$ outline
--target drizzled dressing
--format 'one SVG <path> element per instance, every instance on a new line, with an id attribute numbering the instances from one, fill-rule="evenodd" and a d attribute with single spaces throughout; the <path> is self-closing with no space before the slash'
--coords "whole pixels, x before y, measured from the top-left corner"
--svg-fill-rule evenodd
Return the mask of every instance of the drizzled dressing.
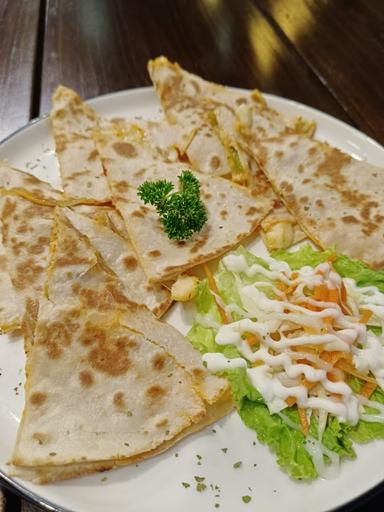
<path id="1" fill-rule="evenodd" d="M 250 381 L 263 397 L 271 413 L 278 413 L 288 406 L 287 399 L 292 396 L 299 407 L 324 411 L 338 417 L 340 421 L 356 424 L 363 413 L 361 402 L 345 382 L 330 380 L 332 372 L 337 376 L 337 370 L 315 355 L 299 351 L 302 345 L 321 345 L 321 349 L 327 351 L 341 351 L 351 355 L 355 367 L 362 372 L 372 372 L 380 386 L 384 388 L 384 355 L 383 338 L 367 330 L 366 325 L 360 322 L 361 309 L 373 312 L 371 324 L 384 327 L 384 295 L 374 286 L 359 288 L 352 279 L 342 277 L 335 272 L 330 263 L 323 263 L 314 268 L 307 266 L 293 272 L 287 263 L 270 258 L 264 258 L 270 268 L 257 264 L 248 265 L 243 255 L 230 254 L 223 258 L 224 266 L 234 274 L 242 307 L 231 304 L 225 307 L 227 313 L 234 311 L 241 315 L 243 319 L 219 326 L 215 342 L 220 345 L 234 345 L 243 357 L 230 360 L 219 354 L 206 354 L 202 357 L 210 370 L 215 371 L 244 366 Z M 317 286 L 325 284 L 328 289 L 340 288 L 342 282 L 346 288 L 348 313 L 344 312 L 337 302 L 320 302 L 307 295 Z M 284 299 L 284 294 L 275 285 L 279 282 L 294 290 L 291 297 L 295 304 Z M 310 392 L 301 382 L 302 377 L 321 388 L 321 392 Z M 245 338 L 250 335 L 256 336 L 259 342 L 258 348 L 253 350 Z M 250 277 L 257 277 L 257 281 L 251 285 L 242 283 L 240 273 Z M 321 307 L 321 311 L 307 310 L 306 305 Z M 377 408 L 376 420 L 383 416 L 383 408 Z M 314 362 L 317 368 L 305 363 L 303 359 Z M 271 336 L 278 331 L 280 340 L 276 340 Z M 291 333 L 300 328 L 300 333 Z M 313 330 L 313 334 L 304 331 Z"/>

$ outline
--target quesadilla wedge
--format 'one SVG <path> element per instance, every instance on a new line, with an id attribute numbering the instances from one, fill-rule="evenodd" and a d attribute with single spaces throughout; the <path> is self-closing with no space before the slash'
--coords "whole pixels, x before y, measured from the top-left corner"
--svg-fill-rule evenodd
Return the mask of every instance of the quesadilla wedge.
<path id="1" fill-rule="evenodd" d="M 96 221 L 68 209 L 64 209 L 63 213 L 68 220 L 82 235 L 86 237 L 106 265 L 118 278 L 123 285 L 124 289 L 124 293 L 129 300 L 138 304 L 144 305 L 157 316 L 161 316 L 167 310 L 171 303 L 170 293 L 169 290 L 160 284 L 150 284 L 147 279 L 137 259 L 137 257 L 129 241 L 107 227 L 102 225 Z M 99 209 L 95 206 L 94 210 Z"/>
<path id="2" fill-rule="evenodd" d="M 57 305 L 71 303 L 79 303 L 88 310 L 94 310 L 102 312 L 111 311 L 120 311 L 120 324 L 134 331 L 142 333 L 145 337 L 158 344 L 173 356 L 187 370 L 205 401 L 212 405 L 220 397 L 227 387 L 226 381 L 210 375 L 202 364 L 200 356 L 176 329 L 167 324 L 158 321 L 152 313 L 145 307 L 131 301 L 125 294 L 125 288 L 118 278 L 100 258 L 98 252 L 86 237 L 80 234 L 69 221 L 63 210 L 57 209 L 54 235 L 51 245 L 51 252 L 46 289 L 47 296 L 51 302 Z"/>
<path id="3" fill-rule="evenodd" d="M 86 238 L 74 238 L 75 231 L 58 208 L 47 287 L 49 300 L 41 300 L 35 331 L 27 353 L 26 403 L 12 460 L 13 474 L 40 483 L 44 483 L 112 468 L 135 462 L 163 451 L 183 437 L 199 429 L 229 412 L 232 407 L 226 380 L 210 375 L 201 363 L 199 355 L 175 329 L 158 321 L 146 308 L 131 304 L 122 298 L 120 283 L 101 264 Z M 68 289 L 62 287 L 60 277 L 67 277 Z"/>
<path id="4" fill-rule="evenodd" d="M 164 57 L 160 57 L 148 63 L 149 72 L 160 101 L 169 122 L 181 127 L 185 130 L 189 126 L 195 130 L 185 152 L 190 161 L 197 169 L 210 174 L 216 173 L 230 177 L 234 182 L 247 186 L 254 192 L 278 201 L 255 158 L 254 148 L 260 140 L 285 133 L 302 133 L 312 136 L 315 130 L 315 123 L 308 122 L 301 118 L 289 119 L 269 107 L 260 92 L 256 90 L 251 92 L 236 90 L 210 82 L 184 70 L 176 63 L 172 63 Z M 265 220 L 265 240 L 270 247 L 285 248 L 290 241 L 294 243 L 306 237 L 297 226 L 295 218 L 281 204 L 275 215 L 273 210 Z M 221 146 L 225 156 L 213 151 L 212 140 L 216 140 L 216 145 Z M 284 217 L 277 226 L 277 217 Z"/>
<path id="5" fill-rule="evenodd" d="M 28 374 L 26 388 L 26 404 L 12 461 L 16 466 L 62 465 L 88 461 L 121 460 L 157 448 L 162 442 L 170 440 L 192 424 L 203 418 L 206 410 L 203 401 L 194 389 L 191 378 L 164 349 L 146 339 L 143 335 L 132 331 L 121 324 L 118 311 L 99 312 L 76 305 L 58 306 L 44 301 L 40 306 L 38 319 L 33 344 L 28 356 Z"/>
<path id="6" fill-rule="evenodd" d="M 99 118 L 96 112 L 88 105 L 72 90 L 60 85 L 53 94 L 53 106 L 51 114 L 51 120 L 52 128 L 65 196 L 90 203 L 102 203 L 110 201 L 110 195 L 108 186 L 98 154 L 90 133 L 97 123 Z"/>
<path id="7" fill-rule="evenodd" d="M 384 170 L 366 162 L 357 160 L 339 150 L 324 143 L 301 136 L 290 135 L 261 142 L 259 146 L 259 159 L 265 173 L 286 206 L 296 218 L 302 228 L 315 243 L 324 248 L 332 245 L 338 251 L 351 257 L 359 259 L 377 269 L 384 267 L 384 210 L 383 206 L 384 190 Z"/>
<path id="8" fill-rule="evenodd" d="M 224 252 L 254 231 L 273 205 L 273 199 L 259 194 L 252 195 L 247 189 L 220 177 L 208 176 L 197 172 L 186 165 L 162 160 L 150 145 L 148 134 L 139 127 L 128 123 L 110 123 L 104 122 L 94 134 L 98 149 L 103 161 L 115 205 L 124 219 L 130 238 L 144 270 L 150 281 L 156 282 L 174 278 L 183 271 L 205 261 L 209 260 Z M 154 208 L 145 206 L 137 195 L 137 188 L 147 180 L 166 179 L 178 187 L 178 178 L 182 170 L 189 169 L 193 171 L 201 186 L 201 197 L 208 212 L 208 221 L 200 232 L 189 240 L 182 242 L 171 241 L 164 232 Z"/>

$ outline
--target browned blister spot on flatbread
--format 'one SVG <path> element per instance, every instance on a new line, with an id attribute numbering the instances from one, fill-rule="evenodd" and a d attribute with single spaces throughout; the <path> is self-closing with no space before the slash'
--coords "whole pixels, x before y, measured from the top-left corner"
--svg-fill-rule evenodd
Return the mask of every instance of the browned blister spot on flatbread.
<path id="1" fill-rule="evenodd" d="M 165 388 L 159 385 L 152 385 L 146 390 L 146 394 L 147 398 L 151 401 L 156 401 L 160 399 L 165 396 L 167 392 Z"/>
<path id="2" fill-rule="evenodd" d="M 321 163 L 317 167 L 314 176 L 320 177 L 325 175 L 329 177 L 331 181 L 335 186 L 340 187 L 346 184 L 346 179 L 343 174 L 342 170 L 347 164 L 351 162 L 351 157 L 334 148 L 326 153 L 324 158 Z"/>
<path id="3" fill-rule="evenodd" d="M 161 256 L 161 252 L 158 250 L 153 250 L 149 252 L 148 255 L 152 257 L 159 257 Z"/>
<path id="4" fill-rule="evenodd" d="M 16 202 L 11 200 L 8 196 L 5 201 L 5 203 L 2 210 L 2 215 L 3 219 L 5 219 L 12 215 L 15 212 L 16 208 Z"/>
<path id="5" fill-rule="evenodd" d="M 127 338 L 121 336 L 120 338 L 112 342 L 101 344 L 96 348 L 91 350 L 88 357 L 88 361 L 93 369 L 110 376 L 115 377 L 125 374 L 130 369 L 131 365 L 127 349 Z"/>
<path id="6" fill-rule="evenodd" d="M 220 167 L 221 163 L 220 159 L 217 155 L 213 155 L 215 156 L 212 156 L 210 162 L 210 166 L 213 170 L 217 170 Z"/>
<path id="7" fill-rule="evenodd" d="M 133 144 L 126 142 L 117 142 L 113 144 L 113 147 L 116 153 L 121 156 L 128 158 L 132 158 L 137 156 L 137 150 Z"/>
<path id="8" fill-rule="evenodd" d="M 47 356 L 51 359 L 56 359 L 60 357 L 62 353 L 62 348 L 70 346 L 71 342 L 71 333 L 68 324 L 64 324 L 63 322 L 56 321 L 49 324 L 42 324 L 40 327 L 40 342 L 46 350 Z"/>
<path id="9" fill-rule="evenodd" d="M 132 271 L 136 269 L 138 264 L 137 259 L 133 256 L 126 256 L 123 261 L 124 265 L 127 270 Z"/>
<path id="10" fill-rule="evenodd" d="M 91 162 L 96 160 L 99 156 L 98 151 L 95 149 L 91 151 L 87 159 L 88 161 L 92 161 Z"/>
<path id="11" fill-rule="evenodd" d="M 166 362 L 163 354 L 156 354 L 153 359 L 152 362 L 153 368 L 156 370 L 162 370 L 164 367 Z"/>
<path id="12" fill-rule="evenodd" d="M 43 253 L 45 251 L 47 246 L 49 242 L 48 238 L 43 236 L 39 236 L 37 239 L 36 243 L 33 244 L 29 246 L 28 251 L 30 253 L 36 255 Z"/>
<path id="13" fill-rule="evenodd" d="M 47 399 L 47 394 L 43 392 L 34 392 L 30 395 L 29 399 L 29 403 L 34 406 L 40 406 L 44 404 Z"/>
<path id="14" fill-rule="evenodd" d="M 114 404 L 116 408 L 120 409 L 120 410 L 125 408 L 126 406 L 124 392 L 122 391 L 117 391 L 113 396 L 113 404 Z"/>
<path id="15" fill-rule="evenodd" d="M 341 220 L 345 223 L 348 224 L 359 224 L 359 221 L 355 216 L 351 215 L 345 215 L 347 216 L 343 216 Z"/>
<path id="16" fill-rule="evenodd" d="M 94 343 L 101 343 L 105 342 L 106 338 L 106 333 L 103 329 L 98 326 L 95 326 L 89 323 L 81 334 L 79 340 L 84 346 L 88 346 Z"/>
<path id="17" fill-rule="evenodd" d="M 32 435 L 32 439 L 33 439 L 38 442 L 39 445 L 44 445 L 48 443 L 53 438 L 49 434 L 41 432 L 36 432 Z"/>
<path id="18" fill-rule="evenodd" d="M 128 181 L 122 180 L 113 184 L 114 189 L 115 189 L 121 194 L 126 193 L 129 187 Z"/>
<path id="19" fill-rule="evenodd" d="M 371 216 L 371 212 L 372 208 L 378 208 L 379 206 L 380 205 L 376 202 L 378 201 L 368 201 L 362 205 L 361 213 L 360 213 L 362 218 L 365 220 L 369 220 Z"/>
<path id="20" fill-rule="evenodd" d="M 79 379 L 82 386 L 82 387 L 87 388 L 91 387 L 93 385 L 94 381 L 92 374 L 92 373 L 86 370 L 82 370 L 79 374 Z"/>
<path id="21" fill-rule="evenodd" d="M 159 428 L 166 427 L 168 424 L 169 423 L 167 418 L 164 418 L 160 420 L 155 424 L 156 428 Z"/>
<path id="22" fill-rule="evenodd" d="M 36 264 L 33 260 L 26 260 L 16 265 L 17 275 L 13 279 L 13 284 L 17 289 L 22 290 L 37 281 L 45 269 L 41 266 Z"/>

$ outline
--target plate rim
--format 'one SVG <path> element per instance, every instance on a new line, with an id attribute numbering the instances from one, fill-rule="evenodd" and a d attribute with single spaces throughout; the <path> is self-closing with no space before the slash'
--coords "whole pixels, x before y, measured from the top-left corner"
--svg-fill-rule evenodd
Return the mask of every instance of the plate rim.
<path id="1" fill-rule="evenodd" d="M 0 483 L 4 488 L 14 492 L 19 496 L 49 512 L 75 512 L 75 511 L 61 506 L 29 489 L 15 480 L 0 469 Z M 331 122 L 335 122 L 344 128 L 351 130 L 355 135 L 364 137 L 368 143 L 372 144 L 384 151 L 384 146 L 370 136 L 350 124 L 316 108 L 294 100 L 273 94 L 267 93 L 262 93 L 265 98 L 279 101 L 280 100 L 294 107 L 304 108 L 315 114 L 319 114 Z M 354 510 L 376 496 L 384 490 L 384 480 L 383 480 L 358 496 L 339 506 L 327 510 L 327 512 L 350 512 Z M 155 89 L 151 86 L 139 86 L 135 87 L 111 92 L 85 99 L 88 102 L 105 99 L 109 97 L 123 95 L 127 93 L 147 93 Z M 7 142 L 20 133 L 34 125 L 37 125 L 45 121 L 49 118 L 49 113 L 32 119 L 17 129 L 12 132 L 0 141 L 0 149 Z M 240 91 L 249 92 L 249 89 L 234 87 L 229 88 Z"/>

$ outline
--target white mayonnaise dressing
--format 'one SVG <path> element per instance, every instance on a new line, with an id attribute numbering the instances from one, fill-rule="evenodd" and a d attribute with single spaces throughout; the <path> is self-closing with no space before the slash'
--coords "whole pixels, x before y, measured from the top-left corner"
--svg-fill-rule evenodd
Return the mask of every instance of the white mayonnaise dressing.
<path id="1" fill-rule="evenodd" d="M 314 268 L 306 266 L 293 273 L 287 263 L 264 257 L 269 266 L 269 270 L 258 264 L 248 265 L 243 255 L 229 254 L 222 259 L 225 267 L 234 274 L 244 313 L 242 320 L 219 326 L 216 336 L 216 343 L 220 345 L 235 345 L 243 358 L 229 360 L 221 354 L 205 354 L 204 359 L 209 369 L 215 371 L 231 367 L 242 367 L 246 369 L 250 381 L 263 397 L 271 413 L 276 413 L 287 407 L 287 397 L 294 397 L 299 407 L 322 411 L 322 424 L 330 412 L 341 420 L 356 424 L 364 411 L 347 383 L 328 380 L 329 372 L 336 376 L 342 373 L 315 355 L 289 349 L 303 345 L 321 345 L 324 351 L 342 351 L 353 355 L 353 362 L 358 370 L 367 374 L 370 370 L 384 389 L 384 349 L 383 340 L 367 330 L 365 325 L 359 322 L 362 309 L 370 309 L 381 326 L 384 321 L 384 295 L 374 286 L 359 288 L 352 279 L 341 278 L 326 261 Z M 320 302 L 307 296 L 307 291 L 324 283 L 329 289 L 340 288 L 343 282 L 346 287 L 350 314 L 344 314 L 340 306 L 332 302 Z M 309 389 L 300 382 L 303 376 L 308 382 L 321 385 L 322 392 L 309 394 Z M 242 283 L 239 273 L 250 277 L 260 275 L 259 281 L 250 285 Z M 249 334 L 257 337 L 259 344 L 256 350 L 251 348 L 245 338 Z M 285 299 L 284 286 L 294 288 L 293 294 L 294 304 Z M 300 329 L 299 333 L 284 335 L 280 329 L 286 325 L 291 326 L 293 331 Z M 306 305 L 322 307 L 321 311 L 307 310 Z M 278 330 L 281 336 L 278 342 L 271 335 Z M 302 327 L 312 328 L 315 333 L 306 333 Z M 304 360 L 315 362 L 319 368 L 314 368 Z M 314 444 L 310 450 L 319 452 L 319 447 Z M 378 414 L 364 416 L 383 417 L 381 409 Z M 283 289 L 277 289 L 277 282 L 283 283 Z M 271 298 L 271 289 L 275 294 L 279 300 Z M 236 311 L 241 315 L 241 307 Z M 331 316 L 333 325 L 328 321 Z"/>
<path id="2" fill-rule="evenodd" d="M 216 372 L 228 369 L 243 368 L 247 367 L 246 359 L 240 358 L 234 358 L 230 359 L 225 357 L 222 353 L 207 353 L 202 356 L 203 360 L 207 365 L 210 371 Z"/>

